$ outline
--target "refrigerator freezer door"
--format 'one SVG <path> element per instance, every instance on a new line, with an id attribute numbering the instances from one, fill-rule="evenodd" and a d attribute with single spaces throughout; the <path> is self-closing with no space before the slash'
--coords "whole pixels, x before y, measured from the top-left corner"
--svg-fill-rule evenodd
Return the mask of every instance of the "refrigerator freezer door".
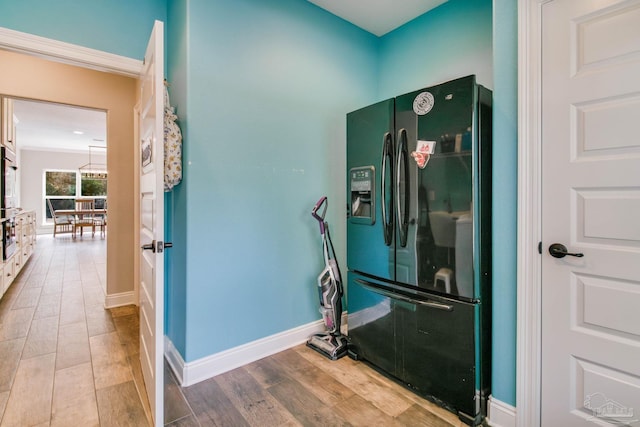
<path id="1" fill-rule="evenodd" d="M 398 376 L 397 367 L 398 348 L 399 344 L 396 338 L 396 325 L 394 307 L 394 301 L 390 298 L 373 290 L 365 284 L 373 281 L 348 271 L 348 325 L 350 345 L 350 353 L 357 355 L 357 359 L 363 359 L 392 375 Z"/>
<path id="2" fill-rule="evenodd" d="M 393 243 L 393 229 L 394 219 L 393 198 L 394 108 L 394 100 L 390 99 L 353 112 L 347 115 L 347 236 L 347 263 L 349 271 L 355 271 L 390 280 L 394 279 L 395 253 Z"/>
<path id="3" fill-rule="evenodd" d="M 446 301 L 452 310 L 442 310 L 419 304 L 397 303 L 395 311 L 404 348 L 400 378 L 422 395 L 433 396 L 441 401 L 450 409 L 465 414 L 464 418 L 475 418 L 480 409 L 479 392 L 479 374 L 476 370 L 477 343 L 475 323 L 475 312 L 479 307 L 475 304 L 463 303 L 455 301 Z"/>
<path id="4" fill-rule="evenodd" d="M 480 330 L 478 323 L 480 305 L 434 296 L 424 292 L 415 291 L 348 272 L 348 322 L 351 352 L 396 378 L 423 396 L 436 398 L 445 406 L 467 419 L 474 419 L 479 414 L 480 408 L 481 373 L 477 368 L 480 358 L 479 334 Z"/>

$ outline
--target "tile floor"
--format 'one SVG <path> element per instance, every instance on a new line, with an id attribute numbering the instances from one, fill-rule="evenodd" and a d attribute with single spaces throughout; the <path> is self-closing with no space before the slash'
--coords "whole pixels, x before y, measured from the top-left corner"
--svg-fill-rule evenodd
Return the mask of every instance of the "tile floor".
<path id="1" fill-rule="evenodd" d="M 143 388 L 139 359 L 137 307 L 130 306 L 109 310 L 103 309 L 106 272 L 106 239 L 86 237 L 73 240 L 70 235 L 50 236 L 38 236 L 35 252 L 0 302 L 0 426 L 150 426 L 148 404 Z"/>

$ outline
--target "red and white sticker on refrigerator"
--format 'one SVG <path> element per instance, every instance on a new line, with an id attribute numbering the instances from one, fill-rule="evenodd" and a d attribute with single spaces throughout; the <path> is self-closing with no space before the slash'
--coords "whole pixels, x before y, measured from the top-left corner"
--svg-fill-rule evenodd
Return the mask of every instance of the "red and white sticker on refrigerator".
<path id="1" fill-rule="evenodd" d="M 430 159 L 430 155 L 435 152 L 436 141 L 428 141 L 418 140 L 417 143 L 416 150 L 411 153 L 411 157 L 413 157 L 417 165 L 420 169 L 424 169 Z"/>

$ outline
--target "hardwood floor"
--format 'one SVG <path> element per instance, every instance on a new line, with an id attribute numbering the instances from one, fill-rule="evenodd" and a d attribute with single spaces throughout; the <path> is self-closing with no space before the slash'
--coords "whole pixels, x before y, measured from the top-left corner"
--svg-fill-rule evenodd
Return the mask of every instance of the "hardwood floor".
<path id="1" fill-rule="evenodd" d="M 414 394 L 360 362 L 356 362 L 346 357 L 336 361 L 330 361 L 304 345 L 300 345 L 186 388 L 178 387 L 172 374 L 167 371 L 165 422 L 171 426 L 404 426 L 459 427 L 465 425 L 453 414 Z"/>
<path id="2" fill-rule="evenodd" d="M 0 302 L 0 426 L 150 426 L 150 414 L 139 361 L 138 316 L 137 307 L 130 306 L 109 310 L 103 309 L 105 274 L 105 239 L 87 237 L 73 241 L 70 236 L 38 236 L 35 253 Z M 346 358 L 333 362 L 301 345 L 186 388 L 180 388 L 165 363 L 165 424 L 171 426 L 463 426 L 456 416 L 417 396 L 363 364 Z"/>

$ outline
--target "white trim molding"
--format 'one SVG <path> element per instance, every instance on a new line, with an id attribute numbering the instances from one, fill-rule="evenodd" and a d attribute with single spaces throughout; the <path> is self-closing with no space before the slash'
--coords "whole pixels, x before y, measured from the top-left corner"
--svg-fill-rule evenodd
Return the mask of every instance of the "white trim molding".
<path id="1" fill-rule="evenodd" d="M 55 61 L 129 77 L 138 78 L 142 67 L 142 61 L 135 59 L 76 45 L 9 29 L 0 27 L 0 48 L 21 53 L 42 57 Z"/>
<path id="2" fill-rule="evenodd" d="M 504 402 L 497 400 L 491 396 L 489 396 L 488 421 L 489 425 L 493 427 L 516 427 L 516 408 Z"/>
<path id="3" fill-rule="evenodd" d="M 132 291 L 128 291 L 130 292 L 125 292 L 116 294 L 112 294 L 106 295 L 105 300 L 105 308 L 109 309 L 122 306 L 129 305 L 136 305 L 136 294 Z"/>
<path id="4" fill-rule="evenodd" d="M 319 320 L 236 347 L 190 362 L 186 363 L 169 338 L 165 336 L 165 356 L 176 376 L 181 386 L 186 387 L 229 371 L 252 362 L 306 342 L 310 335 L 326 331 L 323 321 Z"/>
<path id="5" fill-rule="evenodd" d="M 541 143 L 540 139 L 541 131 L 541 8 L 548 0 L 518 0 L 519 27 L 518 38 L 518 136 L 519 143 L 518 164 L 518 213 L 517 312 L 517 354 L 516 403 L 517 411 L 516 426 L 521 427 L 534 427 L 540 425 L 541 373 L 541 258 L 538 252 L 538 244 L 541 240 Z"/>

